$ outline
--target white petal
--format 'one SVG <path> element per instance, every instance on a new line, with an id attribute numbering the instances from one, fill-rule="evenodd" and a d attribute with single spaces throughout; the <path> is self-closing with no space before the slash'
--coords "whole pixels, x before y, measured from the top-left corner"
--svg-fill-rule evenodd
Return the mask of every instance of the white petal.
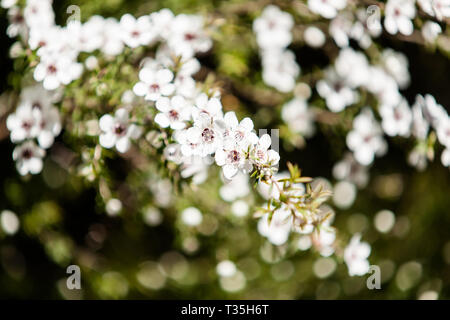
<path id="1" fill-rule="evenodd" d="M 155 121 L 159 126 L 163 128 L 167 128 L 170 124 L 169 118 L 163 113 L 158 113 L 155 117 Z"/>
<path id="2" fill-rule="evenodd" d="M 106 134 L 101 134 L 99 137 L 99 142 L 101 146 L 108 149 L 113 147 L 115 144 L 116 140 L 116 136 L 112 133 L 104 133 Z"/>
<path id="3" fill-rule="evenodd" d="M 101 117 L 99 121 L 99 126 L 102 131 L 106 132 L 111 131 L 114 125 L 114 119 L 111 115 L 107 114 Z"/>
<path id="4" fill-rule="evenodd" d="M 131 144 L 129 139 L 127 137 L 123 137 L 118 140 L 117 140 L 116 144 L 116 148 L 119 152 L 124 153 L 128 151 L 130 147 Z"/>

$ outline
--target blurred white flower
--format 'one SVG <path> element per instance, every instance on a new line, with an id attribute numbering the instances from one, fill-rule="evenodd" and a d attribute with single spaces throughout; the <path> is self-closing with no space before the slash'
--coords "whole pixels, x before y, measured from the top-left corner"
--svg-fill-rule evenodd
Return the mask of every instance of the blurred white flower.
<path id="1" fill-rule="evenodd" d="M 369 64 L 366 56 L 361 52 L 355 51 L 350 48 L 345 48 L 340 51 L 339 55 L 336 59 L 335 64 L 335 69 L 337 73 L 341 78 L 345 80 L 346 85 L 351 86 L 349 87 L 354 88 L 368 84 L 369 78 Z"/>
<path id="2" fill-rule="evenodd" d="M 397 52 L 391 49 L 385 49 L 382 54 L 382 64 L 387 73 L 392 76 L 395 81 L 397 82 L 398 86 L 402 89 L 406 88 L 410 82 L 410 77 L 408 68 L 409 66 L 408 59 L 403 53 Z"/>
<path id="3" fill-rule="evenodd" d="M 335 42 L 340 48 L 347 47 L 349 44 L 349 35 L 350 35 L 353 23 L 353 18 L 350 12 L 343 12 L 338 15 L 330 22 L 329 27 L 329 33 Z"/>
<path id="4" fill-rule="evenodd" d="M 414 28 L 414 26 L 412 21 L 416 15 L 415 2 L 414 0 L 390 0 L 386 3 L 385 12 L 385 16 L 384 25 L 387 31 L 391 34 L 395 34 L 399 32 L 405 35 L 412 35 Z"/>
<path id="5" fill-rule="evenodd" d="M 15 143 L 20 142 L 26 139 L 33 138 L 37 136 L 39 132 L 39 128 L 37 124 L 37 120 L 39 117 L 40 110 L 32 107 L 30 104 L 22 104 L 16 109 L 15 113 L 9 115 L 6 123 L 8 130 L 11 131 L 10 135 L 11 141 Z"/>
<path id="6" fill-rule="evenodd" d="M 59 55 L 58 53 L 54 53 L 41 57 L 40 63 L 36 67 L 34 71 L 34 79 L 37 81 L 43 81 L 43 87 L 47 90 L 53 90 L 58 88 L 59 86 L 68 84 L 72 81 L 79 78 L 81 75 L 83 68 L 82 64 L 75 62 L 68 57 Z"/>
<path id="7" fill-rule="evenodd" d="M 29 140 L 18 146 L 14 149 L 13 154 L 13 158 L 16 162 L 16 167 L 18 171 L 21 175 L 25 175 L 29 173 L 34 174 L 40 173 L 43 167 L 43 163 L 42 159 L 45 155 L 45 150 L 44 150 L 37 146 L 34 142 Z"/>
<path id="8" fill-rule="evenodd" d="M 422 9 L 424 11 L 431 16 L 435 17 L 439 20 L 450 17 L 450 0 L 418 0 L 418 3 Z"/>
<path id="9" fill-rule="evenodd" d="M 289 127 L 292 132 L 299 133 L 305 137 L 311 137 L 314 132 L 314 120 L 315 116 L 314 112 L 309 109 L 306 100 L 299 98 L 295 98 L 284 104 L 282 109 L 281 116 L 283 120 Z"/>
<path id="10" fill-rule="evenodd" d="M 170 36 L 172 25 L 173 20 L 175 16 L 174 15 L 170 9 L 164 8 L 159 11 L 151 13 L 150 17 L 152 24 L 154 34 L 163 39 L 168 39 L 169 35 Z"/>
<path id="11" fill-rule="evenodd" d="M 438 35 L 442 33 L 442 29 L 440 25 L 438 23 L 430 21 L 426 21 L 423 26 L 421 31 L 423 37 L 426 41 L 430 43 L 434 43 Z"/>
<path id="12" fill-rule="evenodd" d="M 135 17 L 130 14 L 126 14 L 121 17 L 120 21 L 121 35 L 122 40 L 128 47 L 135 48 L 142 45 L 148 45 L 156 38 L 156 34 L 154 34 L 150 18 L 149 16 L 143 16 L 136 19 Z"/>
<path id="13" fill-rule="evenodd" d="M 295 54 L 289 50 L 269 50 L 262 52 L 263 75 L 263 79 L 266 84 L 273 87 L 282 92 L 288 92 L 294 90 L 296 79 L 300 72 L 300 68 L 296 62 Z"/>
<path id="14" fill-rule="evenodd" d="M 27 26 L 26 26 L 22 11 L 19 7 L 15 6 L 13 6 L 8 9 L 8 15 L 9 25 L 7 29 L 7 35 L 11 38 L 19 36 L 19 35 L 23 37 L 27 34 Z"/>
<path id="15" fill-rule="evenodd" d="M 109 56 L 116 56 L 122 52 L 124 48 L 124 43 L 122 39 L 122 33 L 121 28 L 119 23 L 116 19 L 112 18 L 106 18 L 108 19 L 99 18 L 102 19 L 101 31 L 102 43 L 100 50 L 106 55 Z"/>
<path id="16" fill-rule="evenodd" d="M 368 272 L 370 267 L 369 262 L 367 259 L 370 256 L 371 248 L 369 244 L 365 242 L 360 242 L 361 234 L 355 234 L 352 238 L 350 242 L 345 249 L 344 254 L 344 260 L 347 265 L 349 274 L 351 276 L 362 276 Z"/>
<path id="17" fill-rule="evenodd" d="M 380 113 L 382 117 L 382 127 L 385 133 L 390 136 L 398 136 L 409 137 L 411 132 L 412 116 L 411 108 L 410 108 L 406 99 L 402 99 L 398 105 L 390 106 L 392 105 L 382 105 L 380 108 Z"/>
<path id="18" fill-rule="evenodd" d="M 258 46 L 263 49 L 278 48 L 286 48 L 291 43 L 292 39 L 291 30 L 294 24 L 294 21 L 292 17 L 289 13 L 281 11 L 277 6 L 271 5 L 265 7 L 260 17 L 254 20 L 253 25 L 253 31 L 256 33 Z"/>
<path id="19" fill-rule="evenodd" d="M 114 117 L 108 114 L 102 116 L 99 121 L 99 126 L 102 131 L 99 138 L 100 144 L 103 147 L 108 149 L 115 146 L 119 152 L 124 153 L 128 151 L 131 145 L 130 139 L 137 139 L 141 134 L 141 128 L 134 124 L 130 124 L 128 110 L 121 108 L 116 111 Z"/>
<path id="20" fill-rule="evenodd" d="M 168 40 L 168 44 L 177 56 L 187 57 L 191 57 L 200 52 L 207 52 L 212 46 L 212 41 L 206 32 L 203 17 L 196 15 L 179 14 L 171 21 L 171 32 Z"/>
<path id="21" fill-rule="evenodd" d="M 326 72 L 326 79 L 319 80 L 316 85 L 316 88 L 320 96 L 325 99 L 327 107 L 334 112 L 339 112 L 343 110 L 348 106 L 353 104 L 357 102 L 358 98 L 358 94 L 345 84 L 344 79 L 340 78 L 334 70 L 330 69 Z"/>
<path id="22" fill-rule="evenodd" d="M 368 165 L 373 162 L 375 155 L 379 156 L 384 155 L 387 150 L 387 145 L 382 135 L 382 131 L 380 126 L 374 118 L 372 111 L 368 108 L 364 108 L 358 116 L 356 116 L 353 122 L 353 130 L 348 133 L 346 141 L 349 149 L 353 151 L 356 160 L 363 165 Z"/>

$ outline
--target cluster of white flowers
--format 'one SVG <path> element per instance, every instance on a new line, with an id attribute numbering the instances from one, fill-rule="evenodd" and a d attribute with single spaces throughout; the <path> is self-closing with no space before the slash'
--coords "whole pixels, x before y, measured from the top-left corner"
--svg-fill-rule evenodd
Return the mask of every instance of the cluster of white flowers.
<path id="1" fill-rule="evenodd" d="M 151 45 L 160 40 L 164 40 L 172 52 L 184 58 L 192 57 L 196 52 L 205 52 L 211 48 L 212 42 L 204 28 L 204 22 L 202 16 L 181 14 L 175 17 L 170 10 L 166 9 L 136 19 L 131 14 L 125 14 L 119 21 L 113 18 L 104 18 L 100 16 L 93 16 L 85 24 L 75 20 L 69 21 L 66 27 L 62 27 L 55 24 L 52 6 L 52 0 L 28 0 L 22 13 L 18 6 L 13 5 L 9 8 L 11 23 L 8 33 L 11 36 L 21 35 L 26 37 L 29 46 L 32 50 L 36 50 L 40 60 L 34 71 L 34 77 L 36 81 L 42 81 L 45 89 L 52 90 L 62 85 L 66 85 L 81 76 L 83 69 L 82 64 L 76 61 L 80 52 L 92 53 L 97 50 L 110 57 L 116 56 L 123 52 L 125 46 L 132 48 Z"/>
<path id="2" fill-rule="evenodd" d="M 269 5 L 263 11 L 260 17 L 255 20 L 253 24 L 253 29 L 256 35 L 257 43 L 260 49 L 260 54 L 262 58 L 263 74 L 263 79 L 266 84 L 273 87 L 282 92 L 289 92 L 293 90 L 295 86 L 296 80 L 300 72 L 300 68 L 296 62 L 295 54 L 290 50 L 286 49 L 292 41 L 292 37 L 291 30 L 294 24 L 293 18 L 289 13 L 281 11 L 279 8 L 273 5 Z"/>
<path id="3" fill-rule="evenodd" d="M 48 92 L 40 84 L 22 89 L 19 103 L 15 113 L 10 114 L 7 119 L 7 127 L 11 132 L 10 136 L 12 143 L 22 143 L 13 151 L 13 157 L 16 162 L 17 169 L 21 175 L 25 175 L 29 173 L 36 174 L 40 172 L 43 166 L 42 159 L 45 154 L 45 149 L 49 148 L 53 145 L 54 139 L 61 132 L 61 121 L 59 111 L 53 104 L 55 101 L 55 95 Z M 38 144 L 34 143 L 36 138 Z"/>
<path id="4" fill-rule="evenodd" d="M 194 54 L 210 49 L 211 41 L 207 36 L 202 20 L 197 16 L 182 15 L 174 16 L 166 9 L 146 17 L 164 24 L 166 28 L 160 28 L 161 32 L 153 37 L 143 36 L 142 33 L 149 27 L 139 19 L 135 21 L 130 15 L 125 15 L 120 22 L 122 30 L 138 30 L 147 44 L 150 38 L 161 42 L 154 58 L 146 58 L 139 73 L 139 82 L 134 85 L 133 92 L 155 107 L 157 113 L 154 120 L 161 129 L 172 129 L 173 143 L 167 146 L 164 153 L 167 159 L 173 161 L 181 166 L 183 178 L 193 176 L 198 184 L 206 179 L 205 170 L 212 162 L 213 155 L 216 164 L 222 167 L 225 178 L 232 179 L 239 171 L 249 173 L 256 167 L 265 174 L 270 175 L 275 172 L 279 161 L 279 153 L 270 149 L 271 139 L 269 135 L 264 135 L 259 139 L 255 132 L 253 122 L 249 117 L 239 122 L 234 112 L 223 113 L 219 92 L 213 91 L 206 93 L 201 92 L 192 76 L 200 70 L 200 65 Z M 116 147 L 119 152 L 127 152 L 130 146 L 130 139 L 137 139 L 143 130 L 129 119 L 129 112 L 124 108 L 120 108 L 114 115 L 106 114 L 99 121 L 99 126 L 102 132 L 99 143 L 106 148 Z M 131 43 L 124 41 L 131 46 L 139 46 L 142 42 Z M 133 20 L 136 26 L 129 26 Z"/>

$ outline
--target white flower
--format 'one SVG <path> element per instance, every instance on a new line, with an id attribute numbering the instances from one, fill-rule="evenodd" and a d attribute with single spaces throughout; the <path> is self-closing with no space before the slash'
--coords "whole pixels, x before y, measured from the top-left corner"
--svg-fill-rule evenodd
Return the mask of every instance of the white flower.
<path id="1" fill-rule="evenodd" d="M 289 13 L 281 11 L 279 8 L 273 5 L 268 5 L 263 11 L 260 17 L 255 20 L 253 24 L 253 29 L 257 36 L 257 42 L 259 47 L 263 49 L 278 48 L 286 48 L 291 43 L 292 39 L 291 30 L 293 26 L 294 22 L 292 17 Z"/>
<path id="2" fill-rule="evenodd" d="M 431 16 L 435 17 L 439 20 L 450 17 L 450 0 L 418 0 L 418 2 L 421 7 L 425 12 Z"/>
<path id="3" fill-rule="evenodd" d="M 349 37 L 352 27 L 353 22 L 353 18 L 351 14 L 347 12 L 343 12 L 335 17 L 330 23 L 329 28 L 329 33 L 338 46 L 342 48 L 349 46 Z"/>
<path id="4" fill-rule="evenodd" d="M 423 36 L 426 41 L 430 43 L 434 43 L 438 35 L 442 33 L 442 29 L 440 25 L 438 23 L 430 21 L 426 21 L 423 26 L 421 31 Z"/>
<path id="5" fill-rule="evenodd" d="M 25 175 L 29 173 L 33 174 L 37 174 L 41 172 L 43 165 L 42 159 L 45 155 L 45 150 L 40 148 L 32 141 L 27 141 L 22 144 L 16 147 L 13 152 L 13 158 L 16 162 L 16 167 L 18 171 L 21 175 Z"/>
<path id="6" fill-rule="evenodd" d="M 108 149 L 115 146 L 119 152 L 124 153 L 128 151 L 130 147 L 130 139 L 138 139 L 141 133 L 141 128 L 135 125 L 129 123 L 129 115 L 126 109 L 121 108 L 116 111 L 114 117 L 108 114 L 102 116 L 99 121 L 99 126 L 102 131 L 99 138 L 100 144 L 103 147 Z"/>
<path id="7" fill-rule="evenodd" d="M 320 230 L 318 234 L 314 234 L 315 238 L 314 244 L 321 256 L 327 257 L 331 256 L 334 252 L 335 249 L 334 249 L 333 245 L 336 239 L 336 234 L 333 228 L 329 230 L 324 228 Z"/>
<path id="8" fill-rule="evenodd" d="M 222 146 L 223 140 L 223 136 L 225 125 L 222 120 L 215 120 L 207 114 L 203 113 L 198 116 L 194 123 L 194 126 L 186 130 L 186 134 L 187 134 L 191 143 L 197 144 L 197 148 L 199 149 L 199 155 L 204 156 L 212 154 L 220 147 Z M 185 154 L 185 150 L 182 148 L 183 154 L 187 155 L 189 154 Z"/>
<path id="9" fill-rule="evenodd" d="M 22 11 L 19 7 L 15 6 L 9 8 L 8 13 L 9 27 L 8 25 L 7 31 L 7 35 L 11 38 L 15 37 L 21 35 L 19 36 L 25 37 L 27 32 L 27 28 L 25 22 Z"/>
<path id="10" fill-rule="evenodd" d="M 304 99 L 299 98 L 295 98 L 283 105 L 281 115 L 282 119 L 287 123 L 291 131 L 297 133 L 301 134 L 302 136 L 309 137 L 313 135 L 314 131 L 314 120 L 315 116 L 313 112 L 308 108 L 307 103 Z"/>
<path id="11" fill-rule="evenodd" d="M 52 6 L 52 0 L 27 0 L 26 5 L 24 9 L 24 14 L 25 20 L 27 24 L 30 28 L 37 27 L 46 27 L 54 25 L 54 21 L 55 15 Z"/>
<path id="12" fill-rule="evenodd" d="M 277 166 L 280 159 L 279 153 L 274 150 L 269 149 L 272 142 L 270 135 L 264 134 L 259 140 L 255 146 L 251 148 L 250 153 L 250 158 L 254 164 L 258 166 L 271 167 Z"/>
<path id="13" fill-rule="evenodd" d="M 365 55 L 361 52 L 357 52 L 350 48 L 346 48 L 341 50 L 335 62 L 335 68 L 337 73 L 341 78 L 345 79 L 345 83 L 351 87 L 351 88 L 355 88 L 367 84 L 369 80 L 369 64 L 367 59 Z"/>
<path id="14" fill-rule="evenodd" d="M 421 105 L 423 113 L 427 121 L 436 129 L 438 128 L 441 121 L 447 119 L 448 117 L 446 110 L 444 109 L 442 105 L 438 104 L 433 96 L 427 93 L 423 98 L 420 94 L 416 97 L 416 101 Z"/>
<path id="15" fill-rule="evenodd" d="M 171 26 L 171 33 L 168 40 L 168 44 L 175 53 L 177 55 L 185 57 L 192 57 L 198 52 L 206 52 L 212 47 L 212 41 L 207 34 L 204 27 L 203 16 L 180 14 L 173 19 Z"/>
<path id="16" fill-rule="evenodd" d="M 387 150 L 387 145 L 382 136 L 382 131 L 380 126 L 374 118 L 372 111 L 368 108 L 366 108 L 357 116 L 356 116 L 353 122 L 353 130 L 348 133 L 346 141 L 349 149 L 353 151 L 356 160 L 363 165 L 368 165 L 372 163 L 375 155 L 382 156 Z"/>
<path id="17" fill-rule="evenodd" d="M 150 16 L 152 24 L 154 34 L 158 36 L 163 39 L 167 39 L 170 35 L 172 24 L 174 17 L 174 15 L 170 9 L 163 9 L 159 11 L 151 13 Z"/>
<path id="18" fill-rule="evenodd" d="M 230 118 L 236 121 L 232 121 L 232 122 L 228 132 L 225 136 L 223 147 L 216 150 L 215 157 L 216 164 L 222 167 L 224 175 L 226 179 L 232 179 L 237 174 L 239 170 L 242 170 L 248 174 L 253 168 L 246 156 L 246 150 L 251 142 L 246 136 L 246 133 L 251 134 L 250 132 L 253 128 L 253 124 L 249 118 L 246 118 L 250 121 L 243 121 L 247 119 L 244 119 L 239 126 L 236 119 L 234 112 L 225 114 L 226 121 L 230 122 Z M 246 123 L 251 122 L 251 128 L 249 124 Z"/>
<path id="19" fill-rule="evenodd" d="M 399 32 L 405 35 L 410 35 L 413 33 L 414 27 L 412 20 L 416 14 L 416 10 L 414 4 L 415 0 L 388 0 L 385 9 L 385 16 L 384 25 L 387 31 L 391 34 L 395 34 Z"/>
<path id="20" fill-rule="evenodd" d="M 351 276 L 361 276 L 367 273 L 369 270 L 370 265 L 367 259 L 370 256 L 371 248 L 369 244 L 365 242 L 360 242 L 361 235 L 357 234 L 352 237 L 350 242 L 345 249 L 344 254 L 344 260 L 347 265 L 349 274 Z"/>
<path id="21" fill-rule="evenodd" d="M 156 115 L 154 120 L 160 127 L 165 128 L 170 127 L 171 129 L 178 130 L 185 128 L 186 122 L 190 119 L 191 115 L 191 107 L 182 96 L 175 96 L 171 98 L 162 97 L 157 100 L 155 106 L 161 112 Z"/>
<path id="22" fill-rule="evenodd" d="M 326 104 L 329 109 L 334 112 L 339 112 L 343 110 L 348 106 L 353 104 L 357 102 L 358 98 L 358 94 L 346 85 L 344 80 L 338 76 L 334 70 L 328 70 L 326 73 L 326 78 L 318 81 L 316 85 L 316 88 L 320 96 L 326 100 Z"/>
<path id="23" fill-rule="evenodd" d="M 48 55 L 42 57 L 40 63 L 36 67 L 34 71 L 34 79 L 37 81 L 43 81 L 43 87 L 47 90 L 53 90 L 57 88 L 62 85 L 67 85 L 72 81 L 80 77 L 82 72 L 83 67 L 82 64 L 74 62 L 70 58 L 56 54 Z"/>
<path id="24" fill-rule="evenodd" d="M 134 93 L 138 96 L 143 96 L 145 100 L 156 101 L 162 96 L 169 96 L 174 92 L 175 88 L 174 84 L 172 82 L 173 78 L 173 74 L 170 70 L 166 69 L 156 69 L 148 67 L 144 67 L 139 73 L 139 77 L 140 81 L 135 85 L 133 89 Z"/>
<path id="25" fill-rule="evenodd" d="M 395 51 L 391 49 L 385 49 L 382 54 L 382 64 L 387 73 L 392 76 L 402 90 L 408 86 L 410 81 L 410 77 L 408 69 L 409 65 L 407 58 L 404 54 Z"/>
<path id="26" fill-rule="evenodd" d="M 33 108 L 31 104 L 26 103 L 19 106 L 14 113 L 8 116 L 7 121 L 7 127 L 9 131 L 11 131 L 10 137 L 12 142 L 16 143 L 28 139 L 33 138 L 37 136 L 39 132 L 39 127 L 37 123 L 38 118 L 41 111 L 36 108 Z"/>
<path id="27" fill-rule="evenodd" d="M 308 0 L 308 7 L 311 11 L 324 17 L 324 18 L 331 19 L 335 17 L 337 15 L 338 11 L 344 9 L 347 5 L 347 0 Z"/>
<path id="28" fill-rule="evenodd" d="M 288 92 L 294 90 L 296 79 L 300 72 L 300 68 L 296 62 L 294 53 L 289 50 L 280 51 L 278 50 L 271 50 L 262 52 L 263 75 L 263 79 L 266 84 L 273 87 L 282 92 Z"/>
<path id="29" fill-rule="evenodd" d="M 101 50 L 105 55 L 110 56 L 116 56 L 122 52 L 124 48 L 124 43 L 122 39 L 122 30 L 117 20 L 113 18 L 104 19 L 102 24 L 101 35 L 103 40 L 102 43 Z"/>
<path id="30" fill-rule="evenodd" d="M 61 131 L 61 121 L 58 109 L 54 107 L 50 107 L 40 110 L 42 111 L 38 113 L 37 124 L 39 128 L 39 132 L 37 135 L 37 139 L 40 146 L 45 149 L 50 147 L 53 143 L 56 136 L 58 136 Z"/>
<path id="31" fill-rule="evenodd" d="M 369 67 L 369 78 L 368 82 L 365 86 L 369 92 L 375 95 L 378 99 L 380 104 L 389 105 L 394 105 L 399 104 L 402 98 L 396 81 L 389 75 L 386 72 L 383 68 L 378 66 L 374 67 Z"/>
<path id="32" fill-rule="evenodd" d="M 104 53 L 109 54 L 115 54 L 123 49 L 123 45 L 121 41 L 116 37 L 117 41 L 113 41 L 111 41 L 102 48 L 102 47 L 106 38 L 107 37 L 103 34 L 105 25 L 105 19 L 100 16 L 93 16 L 86 22 L 82 24 L 72 22 L 67 26 L 71 39 L 74 39 L 75 44 L 81 52 L 93 52 L 93 51 L 101 48 Z M 119 50 L 114 49 L 115 42 L 119 42 Z"/>
<path id="33" fill-rule="evenodd" d="M 392 106 L 390 105 L 384 105 L 380 107 L 380 113 L 382 117 L 382 127 L 385 133 L 390 136 L 395 136 L 397 135 L 405 137 L 409 137 L 411 130 L 412 117 L 412 113 L 407 101 L 404 99 L 397 105 Z"/>
<path id="34" fill-rule="evenodd" d="M 225 142 L 232 145 L 235 144 L 239 148 L 246 151 L 251 144 L 257 144 L 258 138 L 253 131 L 254 126 L 253 121 L 249 118 L 245 118 L 239 123 L 235 113 L 232 111 L 225 113 L 223 120 L 226 126 L 224 133 L 224 138 Z"/>
<path id="35" fill-rule="evenodd" d="M 121 35 L 123 41 L 128 47 L 135 48 L 142 45 L 149 45 L 153 40 L 157 36 L 154 33 L 153 27 L 151 24 L 151 20 L 149 16 L 142 16 L 137 19 L 130 14 L 126 14 L 121 17 L 120 21 Z"/>
<path id="36" fill-rule="evenodd" d="M 223 114 L 222 109 L 222 105 L 219 99 L 215 97 L 210 98 L 204 93 L 200 93 L 195 100 L 195 107 L 192 111 L 192 115 L 194 120 L 198 119 L 200 116 L 205 114 L 214 119 L 218 118 L 222 118 Z"/>

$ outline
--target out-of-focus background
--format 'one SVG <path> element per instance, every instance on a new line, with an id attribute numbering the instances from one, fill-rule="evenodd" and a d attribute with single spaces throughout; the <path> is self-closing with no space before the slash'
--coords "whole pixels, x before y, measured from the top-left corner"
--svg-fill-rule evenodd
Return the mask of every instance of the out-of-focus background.
<path id="1" fill-rule="evenodd" d="M 342 263 L 309 251 L 298 250 L 298 240 L 293 239 L 288 246 L 280 248 L 269 244 L 257 231 L 257 221 L 249 214 L 242 219 L 232 215 L 230 206 L 219 200 L 219 169 L 209 173 L 211 178 L 199 187 L 176 191 L 151 173 L 146 178 L 128 174 L 126 161 L 114 156 L 108 163 L 125 193 L 128 183 L 142 183 L 141 188 L 153 189 L 153 198 L 144 199 L 145 208 L 132 209 L 119 216 L 111 217 L 100 203 L 96 188 L 63 168 L 57 158 L 48 157 L 41 175 L 25 178 L 18 176 L 11 157 L 13 145 L 9 140 L 5 126 L 5 115 L 1 112 L 0 137 L 0 210 L 12 210 L 20 219 L 20 230 L 12 236 L 0 230 L 0 298 L 76 299 L 109 298 L 157 299 L 200 298 L 217 299 L 237 298 L 256 299 L 412 299 L 428 297 L 450 298 L 450 173 L 436 158 L 422 173 L 407 165 L 407 140 L 389 139 L 389 154 L 376 160 L 370 171 L 370 182 L 364 190 L 359 190 L 354 204 L 348 209 L 335 209 L 334 227 L 349 235 L 359 232 L 372 247 L 370 263 L 381 267 L 381 290 L 369 290 L 366 286 L 366 277 L 350 277 Z M 64 23 L 68 16 L 65 9 L 72 4 L 80 6 L 82 22 L 95 14 L 119 18 L 126 12 L 139 16 L 168 7 L 175 13 L 206 13 L 228 17 L 224 29 L 230 34 L 215 41 L 213 51 L 199 58 L 203 65 L 215 71 L 225 82 L 224 109 L 251 116 L 257 128 L 278 128 L 280 123 L 277 105 L 262 104 L 248 91 L 261 89 L 259 58 L 252 34 L 251 24 L 266 2 L 257 1 L 169 0 L 162 1 L 108 0 L 101 1 L 76 0 L 54 2 L 57 23 Z M 450 103 L 449 77 L 450 63 L 444 53 L 431 51 L 416 44 L 399 40 L 383 34 L 378 43 L 402 52 L 408 57 L 412 84 L 403 93 L 411 103 L 417 94 L 431 93 L 448 111 Z M 315 135 L 300 149 L 282 141 L 280 153 L 283 160 L 297 163 L 307 176 L 323 178 L 333 182 L 332 167 L 345 153 L 345 132 L 319 123 Z M 0 81 L 0 92 L 10 89 L 20 75 L 12 74 L 13 62 L 9 57 L 9 48 L 14 42 L 5 35 L 7 25 L 6 12 L 2 9 L 0 27 L 1 50 L 0 67 L 3 76 Z M 328 65 L 331 58 L 320 49 L 313 49 L 295 43 L 291 46 L 304 73 Z M 181 224 L 179 215 L 189 205 L 199 208 L 203 216 L 201 227 L 194 232 Z M 66 285 L 66 267 L 71 264 L 81 265 L 82 274 L 82 290 L 67 290 Z M 222 278 L 217 275 L 216 268 L 218 261 L 232 260 L 240 272 L 232 278 Z M 159 204 L 164 197 L 177 197 L 176 205 L 165 208 Z M 53 148 L 67 149 L 62 134 Z"/>

